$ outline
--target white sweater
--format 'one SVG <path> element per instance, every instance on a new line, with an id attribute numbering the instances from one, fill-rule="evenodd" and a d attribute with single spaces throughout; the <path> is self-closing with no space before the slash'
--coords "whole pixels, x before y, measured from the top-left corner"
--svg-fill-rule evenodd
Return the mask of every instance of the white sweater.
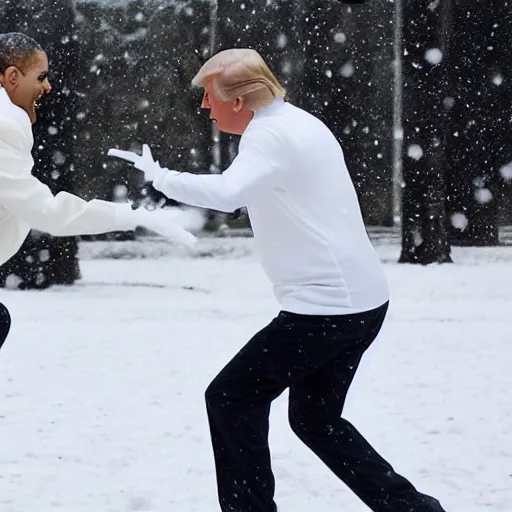
<path id="1" fill-rule="evenodd" d="M 305 315 L 335 315 L 361 312 L 383 305 L 389 298 L 388 288 L 381 264 L 367 236 L 357 197 L 347 169 L 341 147 L 329 129 L 316 117 L 282 100 L 276 100 L 269 106 L 257 112 L 241 139 L 238 156 L 222 175 L 196 175 L 188 173 L 162 172 L 152 185 L 173 200 L 194 206 L 230 212 L 243 206 L 247 207 L 261 264 L 273 284 L 275 295 L 283 310 Z"/>
<path id="2" fill-rule="evenodd" d="M 125 214 L 127 205 L 111 203 L 99 200 L 87 202 L 69 193 L 62 192 L 54 196 L 48 187 L 35 178 L 31 173 L 34 163 L 31 152 L 34 143 L 31 122 L 26 112 L 12 103 L 4 89 L 0 87 L 0 266 L 15 254 L 32 228 L 58 236 L 70 236 L 84 234 L 94 234 L 118 230 L 133 229 L 133 220 Z"/>

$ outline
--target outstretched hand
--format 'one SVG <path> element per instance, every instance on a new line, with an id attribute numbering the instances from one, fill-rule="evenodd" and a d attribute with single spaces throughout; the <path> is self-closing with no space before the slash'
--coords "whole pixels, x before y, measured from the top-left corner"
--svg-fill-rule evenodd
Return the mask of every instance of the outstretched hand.
<path id="1" fill-rule="evenodd" d="M 197 238 L 183 227 L 177 220 L 175 212 L 169 211 L 164 209 L 148 210 L 141 207 L 134 211 L 137 225 L 169 239 L 179 245 L 190 246 L 197 244 Z"/>
<path id="2" fill-rule="evenodd" d="M 143 171 L 145 182 L 152 182 L 161 174 L 166 172 L 166 170 L 161 168 L 158 161 L 154 160 L 151 150 L 147 144 L 144 144 L 142 148 L 142 155 L 138 155 L 137 153 L 113 148 L 108 151 L 108 156 L 111 156 L 125 160 L 133 164 L 136 169 Z"/>

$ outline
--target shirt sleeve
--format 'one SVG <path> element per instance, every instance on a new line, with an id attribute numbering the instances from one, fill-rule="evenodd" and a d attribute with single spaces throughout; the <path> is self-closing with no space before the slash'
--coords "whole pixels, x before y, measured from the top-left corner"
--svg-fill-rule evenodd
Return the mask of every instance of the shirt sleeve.
<path id="1" fill-rule="evenodd" d="M 106 232 L 120 228 L 128 229 L 128 217 L 122 205 L 99 200 L 86 201 L 76 196 L 66 192 L 61 192 L 54 196 L 49 188 L 31 174 L 31 161 L 18 145 L 19 138 L 23 136 L 18 130 L 16 123 L 4 123 L 0 127 L 0 205 L 6 209 L 18 219 L 25 222 L 32 228 L 57 236 L 71 236 L 83 234 L 96 234 Z"/>
<path id="2" fill-rule="evenodd" d="M 279 135 L 268 127 L 263 126 L 254 129 L 242 138 L 238 154 L 228 169 L 221 174 L 206 174 L 200 175 L 170 171 L 161 174 L 159 178 L 153 182 L 153 186 L 168 197 L 182 203 L 193 206 L 227 212 L 231 212 L 243 206 L 247 206 L 251 201 L 270 190 L 271 187 L 283 179 L 289 168 L 289 153 L 285 143 Z"/>

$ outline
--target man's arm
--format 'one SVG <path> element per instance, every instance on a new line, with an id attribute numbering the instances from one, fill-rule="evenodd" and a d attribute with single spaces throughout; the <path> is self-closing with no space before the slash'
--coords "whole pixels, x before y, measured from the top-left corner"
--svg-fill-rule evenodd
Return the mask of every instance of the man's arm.
<path id="1" fill-rule="evenodd" d="M 19 145 L 19 138 L 23 136 L 15 122 L 10 123 L 3 121 L 0 132 L 0 205 L 8 210 L 17 218 L 25 222 L 33 228 L 57 236 L 70 236 L 84 234 L 96 234 L 111 231 L 135 229 L 133 218 L 128 213 L 129 205 L 110 203 L 105 201 L 95 200 L 88 202 L 64 191 L 54 196 L 48 187 L 30 174 L 30 164 Z"/>
<path id="2" fill-rule="evenodd" d="M 254 134 L 250 134 L 245 141 L 241 144 L 239 153 L 229 168 L 221 174 L 193 175 L 195 174 L 163 170 L 153 182 L 153 186 L 167 196 L 179 202 L 193 206 L 227 212 L 231 212 L 247 204 L 270 188 L 274 184 L 280 181 L 290 168 L 290 155 L 285 143 L 278 135 L 269 129 L 259 128 Z"/>

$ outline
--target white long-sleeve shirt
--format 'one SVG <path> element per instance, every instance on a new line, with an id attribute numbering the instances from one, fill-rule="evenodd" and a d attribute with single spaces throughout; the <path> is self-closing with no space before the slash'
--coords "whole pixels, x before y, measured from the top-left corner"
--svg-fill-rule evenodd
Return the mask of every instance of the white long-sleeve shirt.
<path id="1" fill-rule="evenodd" d="M 330 130 L 316 117 L 282 100 L 276 100 L 269 106 L 257 112 L 241 138 L 238 156 L 223 174 L 197 175 L 172 171 L 160 174 L 153 183 L 154 187 L 170 198 L 189 205 L 228 212 L 247 206 L 257 250 L 263 268 L 273 284 L 275 295 L 283 310 L 306 315 L 338 315 L 366 311 L 384 304 L 389 298 L 388 288 L 381 264 L 367 236 L 357 197 L 346 166 L 342 149 Z"/>
<path id="2" fill-rule="evenodd" d="M 119 230 L 134 229 L 134 221 L 126 214 L 127 205 L 111 203 L 99 200 L 87 202 L 69 193 L 61 192 L 54 196 L 49 188 L 31 174 L 34 163 L 31 153 L 33 142 L 32 125 L 26 112 L 11 102 L 5 90 L 0 87 L 0 266 L 17 252 L 31 229 L 36 229 L 57 236 L 70 236 L 84 234 L 95 234 Z"/>

